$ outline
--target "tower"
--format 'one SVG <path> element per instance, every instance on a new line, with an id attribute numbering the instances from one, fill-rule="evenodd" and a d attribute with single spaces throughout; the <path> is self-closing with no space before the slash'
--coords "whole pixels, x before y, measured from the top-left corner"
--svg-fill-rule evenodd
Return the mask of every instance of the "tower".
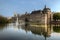
<path id="1" fill-rule="evenodd" d="M 43 10 L 43 14 L 45 14 L 45 18 L 47 18 L 46 22 L 48 23 L 46 24 L 50 24 L 51 20 L 51 12 L 50 8 L 47 8 L 45 4 L 45 6 Z"/>

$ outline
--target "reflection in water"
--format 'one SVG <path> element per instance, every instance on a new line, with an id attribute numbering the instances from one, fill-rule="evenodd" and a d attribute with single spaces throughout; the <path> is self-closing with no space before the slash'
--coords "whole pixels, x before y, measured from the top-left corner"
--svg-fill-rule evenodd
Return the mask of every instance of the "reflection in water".
<path id="1" fill-rule="evenodd" d="M 7 26 L 7 24 L 0 24 L 0 30 Z"/>
<path id="2" fill-rule="evenodd" d="M 24 28 L 26 32 L 29 31 L 31 31 L 33 34 L 38 35 L 42 35 L 46 38 L 44 39 L 46 40 L 47 37 L 50 37 L 51 32 L 51 28 L 50 25 L 43 25 L 43 27 L 41 26 L 37 27 L 33 26 L 26 26 L 22 27 L 23 30 Z"/>
<path id="3" fill-rule="evenodd" d="M 60 26 L 53 26 L 53 31 L 56 32 L 60 33 Z"/>
<path id="4" fill-rule="evenodd" d="M 41 25 L 35 26 L 27 25 L 23 26 L 25 25 L 17 25 L 17 27 L 15 23 L 11 23 L 11 24 L 4 25 L 0 25 L 0 30 L 3 30 L 1 31 L 0 31 L 0 35 L 3 35 L 2 36 L 2 37 L 6 38 L 4 37 L 8 38 L 12 39 L 10 38 L 14 39 L 27 40 L 56 40 L 54 39 L 59 40 L 60 40 L 60 37 L 59 39 L 60 35 L 59 37 L 55 37 L 58 35 L 54 35 L 60 33 L 60 26 L 56 26 L 48 25 Z M 3 31 L 4 29 L 4 33 Z M 5 36 L 5 35 L 6 35 L 7 36 Z M 1 36 L 0 36 L 0 37 L 1 37 Z"/>

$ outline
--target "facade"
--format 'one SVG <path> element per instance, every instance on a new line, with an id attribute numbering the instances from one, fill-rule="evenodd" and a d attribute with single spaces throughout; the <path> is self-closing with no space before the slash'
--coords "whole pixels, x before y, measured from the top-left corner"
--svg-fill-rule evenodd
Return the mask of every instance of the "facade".
<path id="1" fill-rule="evenodd" d="M 50 24 L 51 19 L 51 15 L 52 13 L 50 9 L 51 8 L 47 8 L 46 5 L 43 10 L 37 10 L 30 12 L 32 13 L 28 13 L 26 12 L 25 14 L 20 16 L 19 19 L 24 20 L 27 18 L 30 22 L 39 22 L 41 24 Z"/>
<path id="2" fill-rule="evenodd" d="M 31 21 L 38 22 L 41 24 L 50 24 L 51 18 L 51 14 L 52 14 L 50 9 L 48 8 L 46 8 L 46 5 L 43 10 L 40 10 L 32 11 L 29 17 L 27 18 Z"/>

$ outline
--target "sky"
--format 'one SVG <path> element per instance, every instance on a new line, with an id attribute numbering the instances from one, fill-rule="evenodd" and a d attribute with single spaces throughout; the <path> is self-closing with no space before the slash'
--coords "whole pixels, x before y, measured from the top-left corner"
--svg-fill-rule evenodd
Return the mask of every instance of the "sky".
<path id="1" fill-rule="evenodd" d="M 14 15 L 14 13 L 23 14 L 26 12 L 30 13 L 35 10 L 40 10 L 41 9 L 42 11 L 45 5 L 49 8 L 50 8 L 52 12 L 60 12 L 60 0 L 0 0 L 0 15 L 7 16 L 5 17 L 10 17 Z"/>

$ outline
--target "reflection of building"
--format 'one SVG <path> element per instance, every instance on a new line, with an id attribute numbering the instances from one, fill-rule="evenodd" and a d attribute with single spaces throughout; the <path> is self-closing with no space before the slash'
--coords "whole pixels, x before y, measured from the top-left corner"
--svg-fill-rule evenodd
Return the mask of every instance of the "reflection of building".
<path id="1" fill-rule="evenodd" d="M 26 14 L 21 16 L 21 19 L 25 20 L 26 17 L 29 21 L 34 22 L 39 22 L 41 24 L 50 24 L 51 19 L 50 21 L 51 17 L 51 10 L 45 6 L 43 10 L 38 10 L 32 11 L 29 15 L 26 11 Z"/>
<path id="2" fill-rule="evenodd" d="M 49 37 L 51 33 L 50 26 L 49 28 L 45 27 L 32 27 L 31 30 L 31 32 L 35 34 L 42 35 L 45 37 L 45 36 L 48 37 Z"/>
<path id="3" fill-rule="evenodd" d="M 47 24 L 47 27 L 36 27 L 26 26 L 21 28 L 28 32 L 30 31 L 34 34 L 39 35 L 43 35 L 43 38 L 44 36 L 46 40 L 46 37 L 50 37 L 51 31 L 50 25 L 49 27 Z"/>

